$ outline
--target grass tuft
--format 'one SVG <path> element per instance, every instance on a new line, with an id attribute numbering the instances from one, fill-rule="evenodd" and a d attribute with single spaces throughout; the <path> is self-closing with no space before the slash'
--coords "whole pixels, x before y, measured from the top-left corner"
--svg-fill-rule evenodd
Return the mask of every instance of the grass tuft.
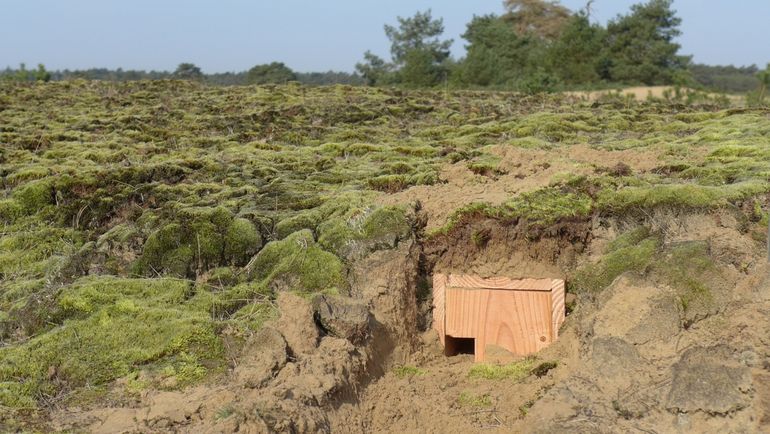
<path id="1" fill-rule="evenodd" d="M 490 407 L 493 405 L 491 396 L 487 394 L 476 395 L 466 391 L 465 391 L 460 394 L 458 398 L 458 402 L 461 406 L 481 408 Z"/>
<path id="2" fill-rule="evenodd" d="M 477 364 L 472 367 L 468 373 L 468 377 L 474 379 L 497 380 L 506 380 L 519 381 L 531 375 L 533 367 L 534 367 L 537 359 L 529 357 L 520 361 L 504 365 L 482 364 Z"/>
<path id="3" fill-rule="evenodd" d="M 586 292 L 597 292 L 607 287 L 619 276 L 627 272 L 644 273 L 650 265 L 659 247 L 660 241 L 657 237 L 651 236 L 640 240 L 641 236 L 648 235 L 644 230 L 636 230 L 620 237 L 611 244 L 608 252 L 602 257 L 598 263 L 586 265 L 578 269 L 573 277 L 569 281 L 570 291 L 575 293 Z"/>
<path id="4" fill-rule="evenodd" d="M 423 369 L 413 366 L 405 365 L 401 365 L 403 366 L 398 366 L 393 369 L 394 374 L 399 378 L 402 378 L 425 375 L 428 372 Z"/>

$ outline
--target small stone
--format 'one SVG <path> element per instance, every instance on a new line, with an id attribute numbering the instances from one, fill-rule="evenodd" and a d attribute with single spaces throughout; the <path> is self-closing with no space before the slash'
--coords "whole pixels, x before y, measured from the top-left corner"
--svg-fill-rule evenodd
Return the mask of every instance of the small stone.
<path id="1" fill-rule="evenodd" d="M 748 350 L 740 353 L 740 360 L 743 365 L 750 367 L 754 367 L 759 365 L 759 357 L 754 351 Z"/>
<path id="2" fill-rule="evenodd" d="M 370 332 L 371 315 L 366 305 L 360 301 L 347 297 L 320 295 L 314 298 L 312 303 L 315 319 L 321 328 L 330 335 L 345 339 L 356 345 L 360 345 L 368 339 Z"/>
<path id="3" fill-rule="evenodd" d="M 689 430 L 691 426 L 690 416 L 685 413 L 678 413 L 676 423 L 679 428 L 683 430 Z"/>
<path id="4" fill-rule="evenodd" d="M 744 408 L 750 404 L 751 400 L 749 394 L 752 384 L 750 369 L 731 361 L 729 348 L 721 346 L 707 348 L 697 347 L 687 350 L 673 367 L 673 378 L 668 398 L 667 406 L 670 411 L 683 412 L 701 411 L 713 414 L 727 414 Z"/>

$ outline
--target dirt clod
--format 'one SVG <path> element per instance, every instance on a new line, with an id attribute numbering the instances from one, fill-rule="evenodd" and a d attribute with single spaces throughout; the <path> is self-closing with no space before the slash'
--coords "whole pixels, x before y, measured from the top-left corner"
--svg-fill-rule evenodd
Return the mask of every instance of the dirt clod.
<path id="1" fill-rule="evenodd" d="M 263 386 L 280 370 L 285 366 L 289 357 L 287 344 L 285 339 L 279 331 L 271 327 L 265 327 L 256 334 L 247 344 L 243 351 L 244 356 L 234 371 L 234 375 L 240 382 L 248 387 L 255 388 Z"/>
<path id="2" fill-rule="evenodd" d="M 712 414 L 726 414 L 746 407 L 751 401 L 752 378 L 749 369 L 740 365 L 733 360 L 728 347 L 698 347 L 687 350 L 673 368 L 673 377 L 667 401 L 667 408 L 672 411 L 689 412 L 701 411 Z"/>
<path id="3" fill-rule="evenodd" d="M 371 315 L 366 305 L 359 301 L 346 297 L 320 295 L 313 298 L 313 309 L 316 320 L 320 326 L 327 334 L 348 340 L 354 344 L 361 345 L 368 339 L 370 332 Z"/>
<path id="4" fill-rule="evenodd" d="M 302 297 L 286 292 L 281 292 L 278 297 L 278 306 L 281 313 L 281 317 L 277 322 L 276 327 L 281 333 L 285 339 L 292 353 L 296 355 L 306 355 L 311 353 L 317 348 L 320 337 L 319 331 L 313 319 L 313 312 L 310 303 Z"/>

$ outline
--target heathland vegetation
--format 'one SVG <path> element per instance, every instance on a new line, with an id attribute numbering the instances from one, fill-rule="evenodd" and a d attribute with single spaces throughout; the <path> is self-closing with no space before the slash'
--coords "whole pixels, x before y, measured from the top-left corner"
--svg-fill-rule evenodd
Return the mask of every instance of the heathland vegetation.
<path id="1" fill-rule="evenodd" d="M 225 372 L 230 348 L 276 314 L 273 301 L 278 291 L 290 289 L 302 294 L 349 292 L 348 268 L 352 261 L 409 236 L 412 225 L 404 207 L 376 207 L 374 198 L 414 186 L 441 183 L 440 168 L 445 164 L 463 165 L 482 178 L 504 174 L 492 145 L 559 151 L 583 142 L 600 150 L 654 149 L 663 155 L 657 169 L 640 175 L 597 167 L 595 176 L 560 176 L 544 187 L 495 206 L 479 203 L 458 209 L 446 223 L 426 235 L 441 236 L 471 218 L 529 222 L 533 228 L 604 214 L 620 215 L 659 208 L 707 209 L 750 199 L 769 190 L 766 142 L 769 131 L 765 113 L 724 108 L 709 99 L 692 108 L 664 101 L 640 103 L 611 97 L 597 104 L 555 96 L 526 97 L 494 92 L 420 92 L 344 86 L 313 88 L 299 86 L 220 88 L 187 81 L 108 83 L 77 81 L 33 85 L 2 83 L 0 105 L 4 199 L 0 200 L 1 239 L 0 270 L 0 404 L 6 409 L 33 409 L 102 396 L 114 379 L 127 379 L 125 393 L 144 388 L 177 388 Z M 655 241 L 613 250 L 591 273 L 577 272 L 575 290 L 596 291 L 629 267 L 630 253 L 651 256 L 658 246 Z"/>
<path id="2" fill-rule="evenodd" d="M 451 387 L 476 386 L 451 398 L 460 407 L 495 407 L 501 389 L 527 400 L 519 410 L 522 418 L 553 384 L 521 393 L 500 387 L 587 363 L 578 355 L 562 364 L 568 347 L 551 359 L 530 358 L 510 364 L 429 368 L 425 358 L 440 353 L 416 336 L 429 329 L 431 268 L 442 260 L 462 268 L 478 256 L 507 272 L 515 260 L 560 274 L 591 316 L 619 278 L 635 279 L 628 316 L 644 316 L 638 348 L 683 332 L 699 321 L 724 313 L 735 283 L 764 266 L 767 195 L 770 191 L 770 124 L 766 107 L 770 70 L 692 65 L 675 44 L 679 22 L 668 0 L 650 0 L 603 26 L 591 22 L 589 7 L 573 13 L 553 1 L 508 0 L 504 14 L 474 17 L 465 33 L 467 56 L 454 60 L 440 20 L 425 11 L 384 29 L 392 44 L 390 60 L 367 52 L 356 73 L 299 74 L 281 63 L 258 65 L 242 73 L 206 74 L 195 64 L 183 63 L 173 72 L 90 70 L 86 71 L 6 70 L 0 86 L 0 430 L 53 429 L 49 417 L 62 409 L 143 408 L 149 395 L 215 384 L 229 394 L 214 416 L 165 421 L 147 430 L 237 420 L 289 431 L 297 414 L 330 431 L 328 415 L 340 410 L 379 377 L 420 383 L 440 378 Z M 675 85 L 661 95 L 638 100 L 613 91 L 590 98 L 582 92 L 550 92 L 568 88 L 605 88 L 620 84 Z M 602 321 L 570 320 L 571 345 L 599 354 Z M 654 379 L 655 396 L 679 355 L 678 339 L 670 355 L 649 357 L 661 371 L 635 378 Z M 632 352 L 613 334 L 599 372 Z M 686 88 L 699 84 L 713 90 L 751 92 L 748 103 Z M 665 309 L 639 314 L 645 292 L 657 292 Z M 419 357 L 388 366 L 389 351 L 415 352 L 421 344 L 428 349 Z M 638 420 L 619 398 L 613 421 Z M 627 370 L 648 367 L 640 358 L 624 364 L 618 376 L 627 379 Z M 709 330 L 682 338 L 692 346 L 717 333 Z M 759 371 L 758 355 L 741 346 L 739 355 Z M 590 388 L 603 409 L 615 395 Z M 672 325 L 658 334 L 657 320 L 671 310 Z M 421 392 L 404 387 L 395 405 L 414 407 L 404 396 Z M 69 426 L 86 427 L 94 421 L 67 415 Z M 653 415 L 671 424 L 668 407 Z M 688 223 L 709 233 L 681 229 Z M 245 366 L 253 371 L 244 377 L 237 372 Z M 759 289 L 759 279 L 744 284 Z"/>

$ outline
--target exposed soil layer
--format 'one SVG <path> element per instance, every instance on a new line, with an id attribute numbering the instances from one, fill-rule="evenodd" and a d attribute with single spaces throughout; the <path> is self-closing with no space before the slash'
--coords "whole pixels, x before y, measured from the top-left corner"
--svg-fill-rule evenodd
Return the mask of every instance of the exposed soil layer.
<path id="1" fill-rule="evenodd" d="M 660 212 L 649 220 L 577 222 L 530 240 L 516 227 L 506 227 L 495 221 L 478 221 L 456 233 L 454 244 L 414 240 L 393 250 L 379 251 L 356 263 L 351 298 L 330 296 L 313 302 L 285 293 L 278 300 L 282 317 L 263 329 L 244 349 L 225 384 L 201 386 L 180 392 L 151 392 L 127 407 L 59 412 L 54 419 L 56 428 L 79 427 L 95 432 L 431 432 L 759 432 L 770 422 L 770 397 L 765 393 L 770 375 L 770 284 L 763 246 L 754 235 L 758 229 L 742 220 L 741 210 L 727 209 L 711 213 Z M 708 270 L 710 302 L 683 308 L 677 289 L 662 281 L 653 264 L 649 272 L 621 274 L 604 292 L 580 294 L 557 342 L 537 355 L 531 366 L 547 366 L 513 377 L 487 378 L 471 375 L 474 366 L 472 354 L 445 357 L 434 331 L 427 329 L 429 295 L 421 294 L 422 280 L 433 269 L 508 275 L 567 276 L 579 265 L 599 261 L 598 253 L 621 232 L 651 224 L 661 235 L 660 254 L 694 242 L 705 243 L 714 268 Z M 490 237 L 485 248 L 468 249 L 470 227 L 489 229 Z M 492 351 L 492 364 L 522 363 L 511 355 Z"/>
<path id="2" fill-rule="evenodd" d="M 492 177 L 473 173 L 464 162 L 444 165 L 439 175 L 440 183 L 432 186 L 415 186 L 394 194 L 383 195 L 378 198 L 379 203 L 387 205 L 419 201 L 428 216 L 428 230 L 444 225 L 449 217 L 455 210 L 472 203 L 488 203 L 492 205 L 498 205 L 521 193 L 531 192 L 548 186 L 560 176 L 589 176 L 602 169 L 611 169 L 621 164 L 627 166 L 630 173 L 647 173 L 661 164 L 659 151 L 630 149 L 626 150 L 600 150 L 584 144 L 571 146 L 557 152 L 540 149 L 529 149 L 498 145 L 490 146 L 488 152 L 500 158 L 498 169 L 501 174 Z"/>
<path id="3" fill-rule="evenodd" d="M 580 92 L 579 91 L 567 92 L 569 95 L 581 98 L 586 98 L 593 101 L 598 100 L 612 93 L 617 93 L 625 97 L 630 97 L 636 100 L 641 101 L 651 98 L 662 99 L 669 98 L 677 92 L 677 88 L 670 86 L 638 86 L 618 89 Z M 727 98 L 736 103 L 741 102 L 741 97 L 736 95 L 731 95 Z M 680 93 L 694 92 L 692 89 L 679 89 Z"/>
<path id="4" fill-rule="evenodd" d="M 666 231 L 664 246 L 697 240 L 708 242 L 713 257 L 727 258 L 724 252 L 740 250 L 750 265 L 740 269 L 729 263 L 717 262 L 712 289 L 713 303 L 702 307 L 697 320 L 684 327 L 688 315 L 676 301 L 675 290 L 659 283 L 651 275 L 624 274 L 599 295 L 582 295 L 556 343 L 537 356 L 540 361 L 558 361 L 558 365 L 541 378 L 531 375 L 517 382 L 505 379 L 491 380 L 468 378 L 473 356 L 444 357 L 433 333 L 425 333 L 422 349 L 411 360 L 422 372 L 404 377 L 392 372 L 368 388 L 359 404 L 343 407 L 343 417 L 337 432 L 371 431 L 380 432 L 531 432 L 757 432 L 767 428 L 767 399 L 762 391 L 767 387 L 768 345 L 764 339 L 770 314 L 768 268 L 762 255 L 762 246 L 740 227 L 733 211 L 706 215 L 701 214 L 657 216 L 656 220 Z M 474 267 L 471 253 L 455 262 L 463 271 L 502 270 L 523 270 L 530 266 L 527 261 L 504 255 L 504 248 L 498 245 L 492 260 L 482 266 Z M 615 222 L 595 231 L 594 245 L 627 223 Z M 553 261 L 541 257 L 537 260 L 558 269 L 564 259 Z M 548 246 L 534 242 L 532 251 L 549 252 Z M 439 263 L 452 264 L 451 247 Z M 526 251 L 522 246 L 501 242 L 513 251 Z"/>

